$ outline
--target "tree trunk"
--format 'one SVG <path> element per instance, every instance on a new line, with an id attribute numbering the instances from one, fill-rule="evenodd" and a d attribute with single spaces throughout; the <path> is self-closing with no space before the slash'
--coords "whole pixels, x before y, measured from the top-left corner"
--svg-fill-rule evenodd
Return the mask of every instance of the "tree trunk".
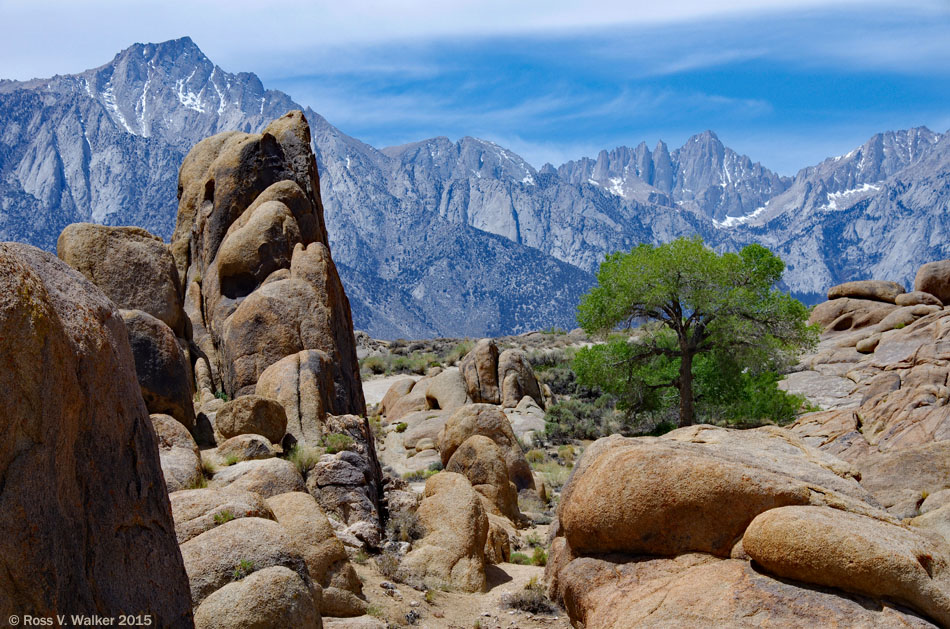
<path id="1" fill-rule="evenodd" d="M 693 379 L 692 368 L 693 354 L 689 352 L 682 352 L 679 379 L 680 407 L 679 427 L 689 426 L 694 423 L 694 412 Z"/>

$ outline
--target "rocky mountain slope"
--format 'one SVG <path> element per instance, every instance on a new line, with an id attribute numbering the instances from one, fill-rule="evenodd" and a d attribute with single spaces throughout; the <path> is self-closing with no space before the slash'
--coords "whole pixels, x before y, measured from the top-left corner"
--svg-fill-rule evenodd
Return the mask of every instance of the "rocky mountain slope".
<path id="1" fill-rule="evenodd" d="M 728 148 L 710 131 L 694 136 L 681 147 L 620 147 L 555 167 L 548 164 L 537 170 L 509 150 L 484 140 L 436 138 L 379 150 L 345 134 L 306 108 L 321 174 L 321 188 L 333 254 L 351 297 L 356 325 L 378 337 L 504 334 L 553 325 L 572 327 L 575 301 L 588 286 L 605 253 L 697 233 L 718 248 L 734 249 L 753 240 L 768 245 L 787 261 L 786 287 L 809 301 L 818 301 L 828 286 L 855 277 L 886 276 L 907 283 L 921 262 L 950 256 L 950 241 L 942 235 L 948 205 L 949 137 L 922 128 L 878 134 L 852 152 L 784 178 Z M 284 93 L 264 89 L 256 75 L 224 73 L 187 38 L 166 43 L 131 46 L 107 65 L 80 74 L 26 82 L 0 81 L 0 238 L 29 242 L 50 249 L 62 227 L 78 220 L 141 226 L 168 239 L 174 219 L 176 170 L 187 148 L 206 135 L 228 129 L 256 132 L 268 120 L 298 106 Z"/>
<path id="2" fill-rule="evenodd" d="M 211 62 L 188 38 L 157 44 L 137 44 L 118 54 L 110 64 L 80 74 L 26 82 L 0 81 L 0 205 L 0 239 L 26 242 L 51 250 L 64 226 L 79 221 L 141 226 L 168 240 L 174 226 L 178 169 L 188 149 L 204 137 L 224 130 L 259 131 L 268 121 L 298 107 L 286 94 L 264 89 L 256 75 L 226 73 Z M 345 284 L 351 287 L 357 326 L 381 337 L 433 336 L 450 330 L 463 335 L 497 334 L 556 325 L 571 327 L 577 299 L 593 280 L 587 273 L 526 247 L 418 210 L 411 200 L 396 199 L 389 185 L 388 157 L 339 131 L 308 109 L 319 160 L 331 242 Z"/>

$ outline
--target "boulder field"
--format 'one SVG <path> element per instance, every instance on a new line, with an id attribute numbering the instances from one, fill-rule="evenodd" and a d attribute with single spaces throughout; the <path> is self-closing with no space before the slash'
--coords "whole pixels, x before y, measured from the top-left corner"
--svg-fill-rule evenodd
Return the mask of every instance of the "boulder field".
<path id="1" fill-rule="evenodd" d="M 586 450 L 562 494 L 547 572 L 550 596 L 563 603 L 573 622 L 588 629 L 646 626 L 812 627 L 817 626 L 946 626 L 950 621 L 950 549 L 942 536 L 902 523 L 884 509 L 858 481 L 859 473 L 846 462 L 808 445 L 791 431 L 770 427 L 743 431 L 703 426 L 679 429 L 659 438 L 624 438 L 616 436 L 598 440 Z"/>
<path id="2" fill-rule="evenodd" d="M 138 228 L 79 224 L 66 227 L 57 244 L 58 258 L 24 245 L 0 243 L 0 377 L 5 393 L 0 409 L 0 615 L 149 613 L 160 627 L 381 627 L 362 563 L 372 554 L 380 575 L 419 591 L 478 596 L 492 587 L 537 514 L 531 506 L 548 502 L 551 488 L 530 467 L 523 447 L 541 442 L 552 390 L 539 384 L 525 352 L 482 339 L 454 366 L 394 382 L 378 406 L 378 424 L 367 419 L 349 305 L 329 249 L 309 128 L 301 112 L 289 112 L 257 134 L 227 132 L 198 142 L 180 166 L 177 226 L 170 245 Z M 810 317 L 823 331 L 819 346 L 784 383 L 821 407 L 788 426 L 746 430 L 693 425 L 658 437 L 605 437 L 587 445 L 559 496 L 556 519 L 550 524 L 545 586 L 576 628 L 675 627 L 950 626 L 950 310 L 950 260 L 922 266 L 910 293 L 894 282 L 863 280 L 835 286 Z M 417 600 L 405 622 L 418 622 Z M 398 586 L 376 583 L 393 598 Z"/>
<path id="3" fill-rule="evenodd" d="M 950 424 L 948 420 L 948 321 L 941 292 L 950 282 L 950 262 L 923 266 L 911 293 L 893 282 L 855 281 L 831 288 L 828 301 L 813 308 L 810 321 L 822 328 L 821 342 L 784 384 L 824 409 L 804 415 L 788 428 L 768 427 L 742 431 L 706 426 L 679 429 L 660 437 L 607 437 L 589 445 L 562 492 L 547 571 L 549 595 L 563 604 L 575 626 L 593 628 L 651 626 L 809 627 L 818 626 L 950 626 Z"/>
<path id="4" fill-rule="evenodd" d="M 790 428 L 807 443 L 848 461 L 860 472 L 861 482 L 892 515 L 909 521 L 920 514 L 925 499 L 950 486 L 950 390 L 947 383 L 950 370 L 950 311 L 943 308 L 941 288 L 950 283 L 950 262 L 925 264 L 919 271 L 913 292 L 896 294 L 862 288 L 879 282 L 853 282 L 842 286 L 858 289 L 831 289 L 830 300 L 815 307 L 810 320 L 824 329 L 819 346 L 812 354 L 803 357 L 799 371 L 788 376 L 788 388 L 817 400 L 824 410 L 804 415 Z"/>
<path id="5" fill-rule="evenodd" d="M 368 607 L 342 539 L 357 548 L 375 548 L 381 541 L 385 516 L 382 477 L 360 385 L 349 306 L 328 247 L 309 127 L 299 110 L 275 120 L 259 134 L 224 133 L 197 144 L 180 170 L 178 224 L 170 246 L 139 228 L 78 224 L 65 228 L 57 244 L 59 259 L 24 245 L 0 244 L 4 288 L 0 294 L 0 356 L 6 393 L 0 415 L 0 531 L 0 612 L 11 615 L 147 613 L 161 627 L 320 627 L 322 616 L 362 616 Z"/>

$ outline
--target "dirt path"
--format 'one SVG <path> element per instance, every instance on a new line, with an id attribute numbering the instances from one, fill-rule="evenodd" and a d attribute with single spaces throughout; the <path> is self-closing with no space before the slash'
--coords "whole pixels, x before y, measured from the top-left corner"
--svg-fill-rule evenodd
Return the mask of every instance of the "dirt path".
<path id="1" fill-rule="evenodd" d="M 371 560 L 365 564 L 356 566 L 365 594 L 373 612 L 373 617 L 382 622 L 377 626 L 414 626 L 432 629 L 507 629 L 517 628 L 532 629 L 570 629 L 570 624 L 565 614 L 559 610 L 556 615 L 535 615 L 503 607 L 503 596 L 523 589 L 533 577 L 542 580 L 544 567 L 506 563 L 488 567 L 489 589 L 486 593 L 468 593 L 432 591 L 429 603 L 423 593 L 403 584 L 394 583 L 395 591 L 380 586 L 384 582 L 391 583 L 380 574 Z M 345 626 L 349 623 L 324 620 L 328 629 Z M 406 618 L 413 612 L 419 616 L 413 625 Z"/>

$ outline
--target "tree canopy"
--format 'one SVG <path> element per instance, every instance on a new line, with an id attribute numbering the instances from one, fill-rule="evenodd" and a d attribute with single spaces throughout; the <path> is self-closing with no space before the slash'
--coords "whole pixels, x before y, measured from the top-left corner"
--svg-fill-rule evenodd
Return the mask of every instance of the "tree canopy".
<path id="1" fill-rule="evenodd" d="M 575 363 L 579 378 L 619 396 L 620 404 L 629 411 L 655 408 L 678 395 L 680 426 L 695 422 L 697 399 L 726 404 L 740 400 L 753 404 L 756 385 L 774 387 L 778 372 L 817 339 L 817 332 L 807 324 L 808 310 L 802 303 L 776 288 L 784 270 L 784 263 L 766 248 L 752 243 L 737 253 L 716 254 L 696 236 L 657 246 L 642 244 L 627 253 L 614 253 L 603 262 L 597 275 L 598 284 L 582 300 L 578 308 L 580 325 L 589 333 L 605 336 L 622 329 L 633 329 L 631 333 L 578 353 Z M 768 413 L 768 409 L 746 408 L 743 413 Z"/>

